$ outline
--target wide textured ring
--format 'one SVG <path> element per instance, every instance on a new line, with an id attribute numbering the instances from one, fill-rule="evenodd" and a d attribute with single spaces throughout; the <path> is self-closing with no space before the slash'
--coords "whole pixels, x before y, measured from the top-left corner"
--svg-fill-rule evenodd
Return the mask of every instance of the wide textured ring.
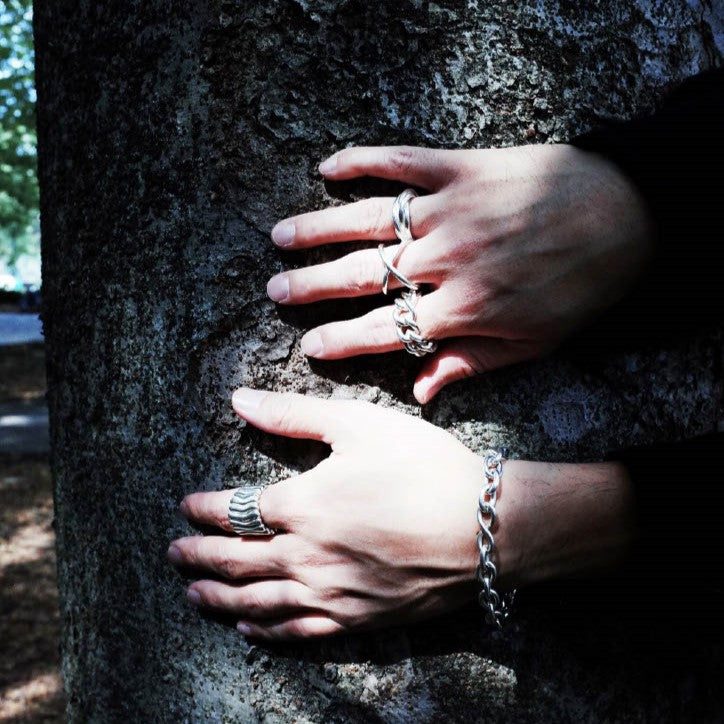
<path id="1" fill-rule="evenodd" d="M 425 338 L 421 334 L 417 321 L 415 307 L 421 296 L 418 291 L 405 290 L 399 298 L 395 299 L 395 305 L 393 313 L 393 318 L 396 324 L 397 335 L 407 351 L 417 357 L 435 352 L 437 348 L 437 341 Z"/>
<path id="2" fill-rule="evenodd" d="M 275 531 L 267 527 L 262 519 L 259 507 L 259 500 L 263 487 L 257 486 L 238 488 L 234 493 L 229 504 L 228 517 L 232 530 L 240 536 L 253 535 L 267 536 L 274 535 Z"/>
<path id="3" fill-rule="evenodd" d="M 385 255 L 385 248 L 383 244 L 378 245 L 378 251 L 385 268 L 382 289 L 383 293 L 387 294 L 390 273 L 404 286 L 415 291 L 419 288 L 396 269 L 395 264 L 405 247 L 414 240 L 411 229 L 410 203 L 417 195 L 413 189 L 408 188 L 398 195 L 394 201 L 392 211 L 393 228 L 400 243 L 394 250 L 391 258 L 387 259 Z"/>

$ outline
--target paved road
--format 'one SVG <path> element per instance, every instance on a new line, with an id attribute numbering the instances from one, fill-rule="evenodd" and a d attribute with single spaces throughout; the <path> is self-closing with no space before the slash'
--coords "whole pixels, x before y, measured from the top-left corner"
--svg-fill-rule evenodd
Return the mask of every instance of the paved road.
<path id="1" fill-rule="evenodd" d="M 9 456 L 18 457 L 28 454 L 40 454 L 47 453 L 49 449 L 48 411 L 44 400 L 33 400 L 29 401 L 14 401 L 0 404 L 0 456 Z"/>
<path id="2" fill-rule="evenodd" d="M 34 400 L 30 401 L 14 401 L 0 404 L 0 455 L 20 456 L 26 454 L 39 454 L 48 452 L 49 447 L 48 426 L 48 411 L 44 400 Z"/>
<path id="3" fill-rule="evenodd" d="M 49 451 L 48 421 L 48 413 L 45 401 L 41 399 L 28 401 L 18 400 L 0 404 L 0 457 L 9 455 L 16 457 L 28 454 L 43 454 Z M 42 323 L 36 314 L 0 313 L 0 348 L 4 345 L 24 344 L 43 341 Z"/>
<path id="4" fill-rule="evenodd" d="M 42 328 L 42 324 L 38 316 L 34 314 L 6 313 L 0 313 L 0 346 L 43 341 Z"/>

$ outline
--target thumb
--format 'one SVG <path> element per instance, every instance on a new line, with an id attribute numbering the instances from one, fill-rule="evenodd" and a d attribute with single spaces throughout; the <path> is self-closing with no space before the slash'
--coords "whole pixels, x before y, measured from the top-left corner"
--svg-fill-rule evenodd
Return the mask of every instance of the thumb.
<path id="1" fill-rule="evenodd" d="M 537 356 L 542 350 L 540 343 L 532 340 L 509 340 L 486 337 L 468 337 L 449 343 L 434 355 L 426 360 L 416 380 L 413 391 L 416 398 L 421 404 L 427 403 L 445 386 L 457 380 L 469 377 L 497 368 L 512 364 Z"/>

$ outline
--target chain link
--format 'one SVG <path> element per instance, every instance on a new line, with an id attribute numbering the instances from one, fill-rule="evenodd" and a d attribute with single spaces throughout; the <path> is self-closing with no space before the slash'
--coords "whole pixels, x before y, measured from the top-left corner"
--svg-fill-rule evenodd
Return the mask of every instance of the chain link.
<path id="1" fill-rule="evenodd" d="M 427 339 L 422 336 L 417 321 L 415 306 L 421 295 L 416 290 L 404 290 L 400 296 L 394 300 L 395 307 L 393 313 L 393 317 L 396 324 L 398 337 L 408 352 L 418 357 L 434 352 L 437 348 L 437 342 L 431 339 Z"/>
<path id="2" fill-rule="evenodd" d="M 497 569 L 492 559 L 495 553 L 495 544 L 492 530 L 497 520 L 496 509 L 497 497 L 503 470 L 503 462 L 509 452 L 504 448 L 499 451 L 486 450 L 484 454 L 483 470 L 487 482 L 480 492 L 477 518 L 480 528 L 477 540 L 480 560 L 476 573 L 476 579 L 481 586 L 477 600 L 485 612 L 485 619 L 488 624 L 500 630 L 509 616 L 512 607 L 515 590 L 501 597 L 493 587 L 497 576 Z"/>

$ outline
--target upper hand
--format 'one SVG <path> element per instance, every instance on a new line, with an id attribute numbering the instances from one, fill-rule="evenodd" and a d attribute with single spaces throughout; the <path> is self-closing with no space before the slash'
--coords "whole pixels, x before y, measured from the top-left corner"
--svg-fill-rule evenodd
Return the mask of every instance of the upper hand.
<path id="1" fill-rule="evenodd" d="M 319 167 L 329 180 L 343 180 L 366 175 L 398 180 L 432 192 L 411 201 L 413 243 L 404 248 L 396 267 L 412 281 L 433 287 L 416 306 L 422 337 L 448 341 L 426 360 L 413 388 L 418 401 L 427 402 L 445 385 L 457 379 L 539 355 L 555 346 L 562 338 L 623 296 L 630 288 L 646 260 L 650 242 L 649 221 L 642 202 L 632 184 L 607 159 L 566 145 L 543 145 L 491 150 L 441 150 L 407 147 L 351 148 L 340 151 Z M 351 240 L 394 240 L 391 216 L 393 198 L 375 198 L 309 213 L 278 222 L 271 237 L 282 248 L 298 249 Z M 269 281 L 268 291 L 273 300 L 289 304 L 380 293 L 384 268 L 375 248 L 350 253 L 336 261 L 282 273 Z M 358 319 L 328 324 L 309 331 L 302 340 L 302 351 L 313 357 L 329 359 L 401 349 L 390 306 L 383 306 Z"/>

